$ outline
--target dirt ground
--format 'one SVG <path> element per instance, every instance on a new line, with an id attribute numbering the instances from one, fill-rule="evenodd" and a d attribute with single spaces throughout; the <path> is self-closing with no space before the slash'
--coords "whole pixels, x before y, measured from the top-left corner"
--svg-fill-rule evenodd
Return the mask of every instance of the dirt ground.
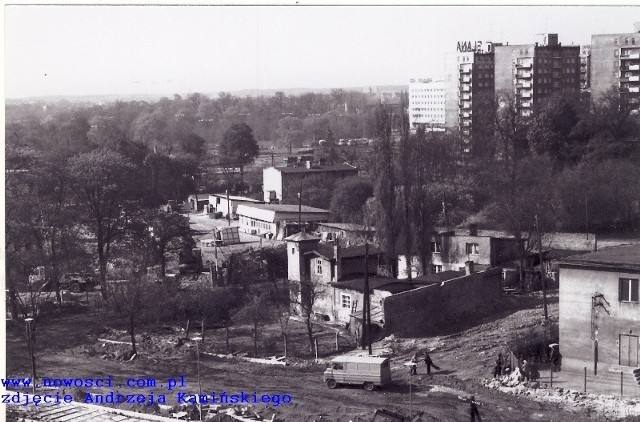
<path id="1" fill-rule="evenodd" d="M 287 367 L 256 364 L 242 361 L 226 360 L 200 355 L 200 377 L 203 392 L 231 393 L 288 394 L 292 396 L 292 403 L 278 406 L 279 419 L 287 421 L 314 421 L 324 414 L 324 421 L 347 421 L 372 415 L 375 409 L 384 408 L 407 415 L 422 412 L 422 420 L 468 421 L 468 403 L 462 400 L 474 394 L 484 421 L 536 420 L 553 421 L 570 420 L 574 421 L 599 420 L 596 414 L 583 407 L 565 407 L 552 403 L 541 403 L 482 387 L 481 380 L 490 376 L 495 354 L 505 346 L 515 331 L 542 323 L 540 296 L 505 297 L 505 311 L 474 326 L 461 326 L 462 331 L 445 336 L 415 339 L 386 339 L 376 344 L 374 352 L 393 353 L 392 366 L 393 385 L 383 390 L 368 392 L 356 387 L 344 387 L 330 391 L 322 381 L 323 364 L 302 365 L 300 360 Z M 171 345 L 165 350 L 147 354 L 143 351 L 138 358 L 130 362 L 106 356 L 110 346 L 103 347 L 98 338 L 121 335 L 114 331 L 105 330 L 99 319 L 87 314 L 76 314 L 63 317 L 40 324 L 37 348 L 37 376 L 77 378 L 112 376 L 115 383 L 122 383 L 127 378 L 156 378 L 160 384 L 183 374 L 187 382 L 186 389 L 179 391 L 198 392 L 196 354 L 192 343 L 180 346 L 180 352 L 173 352 Z M 19 333 L 9 329 L 7 341 L 7 376 L 29 376 L 30 370 L 26 343 Z M 408 371 L 403 364 L 415 350 L 432 349 L 431 357 L 441 370 L 427 376 L 423 362 L 418 366 L 418 375 L 413 377 L 410 397 Z M 223 330 L 207 330 L 206 341 L 213 352 L 220 352 L 224 342 Z M 251 338 L 247 330 L 240 329 L 233 336 L 234 349 L 250 350 Z M 275 349 L 281 348 L 278 340 L 267 340 L 275 336 L 266 329 L 259 334 L 268 341 L 261 343 L 261 353 L 266 356 L 272 351 L 267 348 L 269 341 Z M 557 293 L 550 295 L 549 317 L 558 321 Z M 118 387 L 119 392 L 149 394 L 149 389 Z M 176 391 L 167 394 L 166 386 L 154 389 L 155 394 L 165 393 L 172 405 Z M 329 350 L 334 337 L 331 330 L 326 330 L 324 349 Z M 349 347 L 350 339 L 345 338 L 340 348 L 345 352 Z M 304 343 L 301 339 L 298 347 L 305 353 Z M 157 330 L 148 330 L 148 336 L 157 335 Z"/>

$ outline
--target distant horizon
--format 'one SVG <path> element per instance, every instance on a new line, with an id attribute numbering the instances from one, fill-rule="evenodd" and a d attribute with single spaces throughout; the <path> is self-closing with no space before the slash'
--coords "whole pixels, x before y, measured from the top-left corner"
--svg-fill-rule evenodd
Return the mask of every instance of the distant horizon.
<path id="1" fill-rule="evenodd" d="M 297 6 L 61 5 L 15 5 L 5 5 L 5 98 L 12 100 L 54 97 L 110 96 L 166 96 L 172 93 L 235 92 L 250 90 L 321 90 L 343 87 L 408 85 L 410 78 L 444 78 L 445 55 L 455 53 L 457 42 L 480 41 L 516 44 L 533 43 L 540 33 L 558 33 L 562 45 L 589 45 L 592 34 L 633 32 L 633 24 L 640 21 L 640 6 L 479 6 L 475 5 L 439 6 L 420 5 L 416 6 Z"/>
<path id="2" fill-rule="evenodd" d="M 408 89 L 409 83 L 405 84 L 383 84 L 347 87 L 309 88 L 300 87 L 298 88 L 279 88 L 249 89 L 213 91 L 194 91 L 190 92 L 156 93 L 134 93 L 112 94 L 86 94 L 70 95 L 58 94 L 39 96 L 5 98 L 5 102 L 14 103 L 28 101 L 34 101 L 52 99 L 57 99 L 61 100 L 68 99 L 80 99 L 88 97 L 100 97 L 117 99 L 121 97 L 123 98 L 136 97 L 155 97 L 160 98 L 167 97 L 171 97 L 175 95 L 186 96 L 193 94 L 198 94 L 213 97 L 223 92 L 242 97 L 242 93 L 255 93 L 283 92 L 287 95 L 300 95 L 292 92 L 299 91 L 302 93 L 321 93 L 324 91 L 328 91 L 341 89 L 347 91 L 354 91 L 363 92 L 367 88 L 404 88 Z M 247 98 L 253 95 L 247 94 Z"/>

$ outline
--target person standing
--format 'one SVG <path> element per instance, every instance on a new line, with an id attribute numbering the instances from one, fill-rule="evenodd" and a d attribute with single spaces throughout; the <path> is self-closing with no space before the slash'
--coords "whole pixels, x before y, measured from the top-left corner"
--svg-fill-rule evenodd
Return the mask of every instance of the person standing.
<path id="1" fill-rule="evenodd" d="M 426 350 L 425 353 L 424 361 L 427 367 L 427 373 L 430 374 L 431 372 L 431 367 L 433 366 L 436 370 L 440 370 L 440 368 L 434 364 L 428 352 Z"/>
<path id="2" fill-rule="evenodd" d="M 502 353 L 500 352 L 497 357 L 495 363 L 494 372 L 493 377 L 496 378 L 496 377 L 501 375 L 502 371 L 502 366 L 503 360 Z"/>
<path id="3" fill-rule="evenodd" d="M 469 411 L 470 413 L 470 418 L 471 422 L 477 422 L 475 421 L 481 422 L 482 420 L 478 409 L 477 404 L 475 401 L 475 396 L 471 396 L 470 403 Z"/>
<path id="4" fill-rule="evenodd" d="M 417 375 L 417 364 L 418 362 L 417 355 L 418 354 L 414 353 L 411 358 L 410 363 L 411 361 L 410 368 L 410 375 Z"/>
<path id="5" fill-rule="evenodd" d="M 522 364 L 522 370 L 523 380 L 526 381 L 530 381 L 531 377 L 530 375 L 531 369 L 531 367 L 527 360 L 525 359 Z"/>

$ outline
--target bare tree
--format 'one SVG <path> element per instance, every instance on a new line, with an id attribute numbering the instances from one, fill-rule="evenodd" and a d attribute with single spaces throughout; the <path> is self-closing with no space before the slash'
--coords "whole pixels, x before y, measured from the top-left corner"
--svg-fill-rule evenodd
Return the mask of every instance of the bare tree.
<path id="1" fill-rule="evenodd" d="M 258 328 L 263 325 L 274 321 L 278 318 L 277 309 L 274 305 L 273 298 L 269 293 L 253 287 L 247 294 L 244 305 L 239 308 L 234 315 L 234 319 L 239 322 L 249 323 L 252 325 L 254 344 L 254 357 L 258 356 Z"/>
<path id="2" fill-rule="evenodd" d="M 296 282 L 292 280 L 291 284 L 291 304 L 296 313 L 302 317 L 306 326 L 310 352 L 314 353 L 314 344 L 312 320 L 314 316 L 316 306 L 318 299 L 324 296 L 327 288 L 319 279 Z"/>

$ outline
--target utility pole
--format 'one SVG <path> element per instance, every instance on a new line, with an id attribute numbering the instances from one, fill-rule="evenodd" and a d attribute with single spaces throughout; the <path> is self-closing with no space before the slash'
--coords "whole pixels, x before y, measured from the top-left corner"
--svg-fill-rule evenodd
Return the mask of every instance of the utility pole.
<path id="1" fill-rule="evenodd" d="M 34 321 L 34 318 L 29 317 L 25 318 L 26 328 L 26 334 L 28 341 L 28 349 L 30 357 L 31 362 L 32 378 L 32 394 L 36 394 L 36 371 L 35 354 L 33 342 L 33 335 L 31 323 Z"/>
<path id="2" fill-rule="evenodd" d="M 585 191 L 585 217 L 586 233 L 586 237 L 588 241 L 589 239 L 589 226 L 588 207 L 588 195 Z"/>
<path id="3" fill-rule="evenodd" d="M 228 171 L 225 171 L 226 187 L 227 212 L 228 227 L 229 226 L 231 226 L 231 220 L 230 207 L 229 188 L 229 176 Z"/>
<path id="4" fill-rule="evenodd" d="M 302 231 L 301 217 L 302 197 L 302 177 L 300 177 L 300 182 L 298 196 L 299 203 L 298 212 L 298 226 L 301 233 Z"/>
<path id="5" fill-rule="evenodd" d="M 547 298 L 546 293 L 546 279 L 543 273 L 542 243 L 541 233 L 540 231 L 538 215 L 536 213 L 535 218 L 536 228 L 538 239 L 538 251 L 540 266 L 540 273 L 541 281 L 543 296 L 544 316 L 545 320 L 548 320 Z"/>
<path id="6" fill-rule="evenodd" d="M 365 263 L 364 286 L 364 299 L 365 307 L 363 308 L 363 312 L 366 308 L 366 315 L 365 313 L 366 322 L 365 329 L 369 355 L 372 355 L 371 328 L 371 320 L 370 297 L 369 283 L 368 272 L 368 259 L 369 255 L 368 250 L 368 240 L 365 236 Z"/>

